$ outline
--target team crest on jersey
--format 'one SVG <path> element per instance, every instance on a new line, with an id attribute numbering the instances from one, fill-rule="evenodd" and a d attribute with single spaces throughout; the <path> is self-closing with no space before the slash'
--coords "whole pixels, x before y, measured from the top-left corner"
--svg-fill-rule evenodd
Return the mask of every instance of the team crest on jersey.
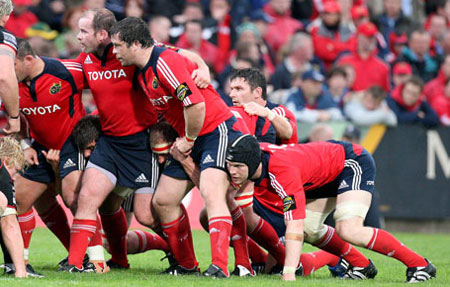
<path id="1" fill-rule="evenodd" d="M 53 83 L 49 90 L 50 94 L 54 95 L 58 93 L 59 92 L 60 92 L 62 85 L 61 81 L 58 83 Z"/>
<path id="2" fill-rule="evenodd" d="M 152 87 L 153 89 L 157 89 L 159 86 L 158 82 L 156 77 L 154 77 L 152 83 Z"/>
<path id="3" fill-rule="evenodd" d="M 284 198 L 283 199 L 283 212 L 285 212 L 296 209 L 296 205 L 295 200 L 293 195 L 289 195 Z"/>
<path id="4" fill-rule="evenodd" d="M 187 84 L 186 83 L 182 83 L 176 88 L 175 92 L 175 96 L 181 101 L 182 101 L 188 96 L 192 94 L 192 93 L 189 88 Z"/>

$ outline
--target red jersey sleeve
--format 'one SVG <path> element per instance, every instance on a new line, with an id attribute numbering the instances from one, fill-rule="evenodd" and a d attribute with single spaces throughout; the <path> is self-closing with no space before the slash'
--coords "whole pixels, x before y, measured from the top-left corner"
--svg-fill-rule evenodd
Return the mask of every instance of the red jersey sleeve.
<path id="1" fill-rule="evenodd" d="M 298 143 L 297 122 L 295 116 L 290 110 L 285 107 L 281 105 L 279 105 L 279 106 L 272 109 L 273 112 L 283 117 L 288 121 L 292 128 L 293 132 L 291 137 L 287 140 L 281 140 L 282 144 Z"/>
<path id="2" fill-rule="evenodd" d="M 61 61 L 65 67 L 66 67 L 73 77 L 77 87 L 78 91 L 80 92 L 84 89 L 85 83 L 84 72 L 83 74 L 82 64 L 78 62 L 71 60 L 61 60 Z"/>
<path id="3" fill-rule="evenodd" d="M 191 78 L 191 74 L 188 69 L 189 65 L 196 66 L 189 62 L 186 58 L 175 52 L 169 50 L 165 52 L 158 58 L 156 66 L 159 81 L 166 89 L 180 101 L 184 107 L 194 104 L 204 102 L 203 96 L 200 92 Z"/>
<path id="4" fill-rule="evenodd" d="M 281 165 L 271 163 L 275 159 L 272 155 L 269 165 L 269 173 L 270 183 L 272 187 L 281 198 L 283 202 L 283 211 L 285 220 L 290 220 L 305 219 L 305 195 L 303 187 L 303 183 L 298 170 L 285 164 Z"/>

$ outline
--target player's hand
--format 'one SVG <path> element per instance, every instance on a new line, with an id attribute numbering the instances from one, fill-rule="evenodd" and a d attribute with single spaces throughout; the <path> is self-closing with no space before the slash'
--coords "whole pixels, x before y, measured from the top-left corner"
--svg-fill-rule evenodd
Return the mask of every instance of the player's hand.
<path id="1" fill-rule="evenodd" d="M 208 87 L 211 82 L 210 74 L 205 71 L 201 69 L 197 69 L 193 71 L 191 76 L 195 83 L 197 87 L 203 89 Z"/>
<path id="2" fill-rule="evenodd" d="M 18 133 L 20 130 L 20 117 L 16 119 L 10 118 L 8 118 L 8 120 L 6 128 L 3 129 L 4 133 L 8 135 Z"/>
<path id="3" fill-rule="evenodd" d="M 15 278 L 27 278 L 28 276 L 27 272 L 25 271 L 27 270 L 20 271 L 16 270 L 15 274 Z"/>
<path id="4" fill-rule="evenodd" d="M 25 149 L 24 154 L 26 161 L 31 165 L 39 165 L 39 163 L 37 153 L 35 149 L 30 147 L 30 148 Z"/>
<path id="5" fill-rule="evenodd" d="M 260 105 L 255 102 L 248 102 L 250 103 L 245 103 L 243 106 L 245 111 L 250 115 L 256 115 L 265 118 L 268 116 L 268 110 L 264 107 Z"/>
<path id="6" fill-rule="evenodd" d="M 285 281 L 296 281 L 296 279 L 295 274 L 283 274 L 282 276 L 282 280 Z"/>
<path id="7" fill-rule="evenodd" d="M 42 151 L 43 155 L 45 156 L 48 163 L 52 166 L 53 170 L 57 170 L 59 169 L 60 157 L 60 150 L 51 149 L 47 152 L 43 150 Z"/>
<path id="8" fill-rule="evenodd" d="M 178 161 L 178 162 L 182 162 L 183 161 L 187 158 L 188 158 L 188 154 L 183 153 L 175 146 L 177 145 L 172 145 L 172 147 L 170 149 L 170 153 L 174 159 Z"/>
<path id="9" fill-rule="evenodd" d="M 173 147 L 178 149 L 181 153 L 187 156 L 189 155 L 194 145 L 194 142 L 190 142 L 184 137 L 180 138 L 177 138 L 177 139 L 174 144 Z"/>

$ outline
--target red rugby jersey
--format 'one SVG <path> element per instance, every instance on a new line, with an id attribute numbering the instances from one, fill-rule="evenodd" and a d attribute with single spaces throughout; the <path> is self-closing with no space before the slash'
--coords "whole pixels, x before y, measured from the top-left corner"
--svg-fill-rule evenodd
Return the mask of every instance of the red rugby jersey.
<path id="1" fill-rule="evenodd" d="M 294 114 L 288 109 L 282 105 L 277 104 L 267 101 L 266 103 L 266 107 L 270 109 L 275 113 L 283 117 L 288 121 L 291 126 L 293 130 L 292 137 L 286 140 L 277 138 L 277 144 L 289 144 L 293 143 L 296 144 L 298 143 L 297 122 Z"/>
<path id="2" fill-rule="evenodd" d="M 219 124 L 232 117 L 231 111 L 210 84 L 207 89 L 198 89 L 191 77 L 192 72 L 197 68 L 196 65 L 172 49 L 168 49 L 164 47 L 154 46 L 150 59 L 139 75 L 139 81 L 153 105 L 175 129 L 181 137 L 185 135 L 185 129 L 184 108 L 193 104 L 205 102 L 206 112 L 204 122 L 199 135 L 204 135 L 214 130 Z"/>
<path id="3" fill-rule="evenodd" d="M 316 142 L 305 144 L 293 144 L 280 146 L 264 143 L 260 143 L 261 149 L 269 154 L 270 158 L 267 170 L 267 175 L 257 185 L 264 188 L 273 193 L 278 194 L 281 199 L 287 196 L 296 196 L 296 205 L 300 212 L 297 216 L 285 215 L 285 219 L 299 219 L 304 218 L 305 195 L 304 191 L 318 188 L 334 180 L 343 171 L 345 160 L 345 151 L 343 146 L 339 144 L 327 142 Z M 278 198 L 275 203 L 263 204 L 278 214 L 282 209 L 281 202 Z"/>
<path id="4" fill-rule="evenodd" d="M 123 67 L 112 52 L 113 48 L 111 43 L 106 47 L 102 58 L 92 54 L 81 53 L 76 60 L 78 62 L 82 64 L 85 78 L 94 98 L 99 114 L 102 130 L 105 134 L 113 136 L 125 136 L 135 134 L 144 130 L 157 122 L 157 114 L 151 104 L 145 96 L 137 81 L 138 69 L 134 66 Z"/>
<path id="5" fill-rule="evenodd" d="M 53 149 L 61 149 L 64 143 L 71 133 L 74 126 L 86 113 L 81 101 L 81 95 L 84 83 L 83 73 L 80 64 L 72 61 L 60 61 L 53 59 L 41 57 L 45 64 L 43 72 L 39 75 L 31 80 L 29 84 L 23 82 L 19 83 L 19 103 L 21 111 L 25 116 L 29 125 L 31 137 L 46 148 Z"/>

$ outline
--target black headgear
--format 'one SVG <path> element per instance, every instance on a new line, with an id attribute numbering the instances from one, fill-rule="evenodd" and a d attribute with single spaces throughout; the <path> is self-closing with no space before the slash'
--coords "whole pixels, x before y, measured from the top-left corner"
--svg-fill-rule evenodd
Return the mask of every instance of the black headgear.
<path id="1" fill-rule="evenodd" d="M 247 178 L 251 178 L 253 176 L 261 161 L 261 152 L 259 144 L 255 137 L 247 134 L 241 136 L 236 139 L 229 145 L 227 149 L 226 160 L 233 162 L 238 162 L 246 164 L 248 168 L 249 173 Z"/>

